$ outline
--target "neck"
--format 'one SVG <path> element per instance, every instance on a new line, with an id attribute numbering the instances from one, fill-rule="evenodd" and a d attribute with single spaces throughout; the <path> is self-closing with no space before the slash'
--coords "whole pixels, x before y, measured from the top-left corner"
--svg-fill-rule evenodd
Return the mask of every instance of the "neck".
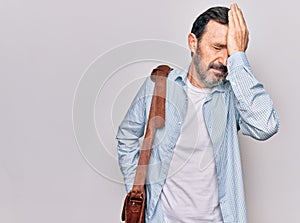
<path id="1" fill-rule="evenodd" d="M 196 87 L 201 88 L 206 88 L 208 87 L 204 85 L 201 80 L 200 81 L 199 75 L 198 75 L 193 63 L 191 63 L 189 68 L 187 77 L 191 84 Z"/>

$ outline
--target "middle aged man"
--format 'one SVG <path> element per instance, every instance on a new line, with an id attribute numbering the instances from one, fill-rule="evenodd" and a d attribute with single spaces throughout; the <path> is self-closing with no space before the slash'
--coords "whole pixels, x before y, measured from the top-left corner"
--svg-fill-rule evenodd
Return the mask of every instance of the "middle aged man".
<path id="1" fill-rule="evenodd" d="M 253 75 L 245 53 L 248 43 L 248 32 L 242 12 L 235 3 L 230 8 L 222 7 L 212 7 L 200 15 L 194 23 L 191 32 L 188 36 L 188 43 L 192 56 L 191 65 L 185 70 L 175 69 L 170 72 L 167 80 L 166 121 L 165 127 L 157 130 L 149 164 L 146 190 L 147 198 L 146 223 L 183 223 L 203 223 L 212 222 L 243 223 L 247 222 L 238 139 L 238 131 L 259 140 L 266 140 L 278 131 L 278 118 L 274 110 L 272 101 L 261 84 L 257 81 Z M 143 135 L 149 112 L 154 84 L 148 77 L 136 96 L 119 128 L 117 136 L 118 142 L 119 165 L 124 176 L 127 192 L 132 187 L 138 160 L 140 147 L 139 140 Z"/>

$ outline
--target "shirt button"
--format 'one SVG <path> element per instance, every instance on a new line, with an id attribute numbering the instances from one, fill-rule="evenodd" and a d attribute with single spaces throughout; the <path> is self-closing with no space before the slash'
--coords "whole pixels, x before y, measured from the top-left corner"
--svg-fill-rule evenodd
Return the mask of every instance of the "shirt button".
<path id="1" fill-rule="evenodd" d="M 181 125 L 182 123 L 183 122 L 178 122 L 178 125 Z"/>

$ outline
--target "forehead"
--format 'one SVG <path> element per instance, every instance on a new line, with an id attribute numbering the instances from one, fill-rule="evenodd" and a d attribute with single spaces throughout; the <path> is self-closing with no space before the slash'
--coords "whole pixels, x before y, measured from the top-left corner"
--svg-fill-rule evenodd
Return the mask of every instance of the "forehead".
<path id="1" fill-rule="evenodd" d="M 226 43 L 227 39 L 228 25 L 224 25 L 217 22 L 213 20 L 210 20 L 207 24 L 203 35 L 201 41 L 210 41 L 208 42 L 214 41 L 212 42 Z"/>

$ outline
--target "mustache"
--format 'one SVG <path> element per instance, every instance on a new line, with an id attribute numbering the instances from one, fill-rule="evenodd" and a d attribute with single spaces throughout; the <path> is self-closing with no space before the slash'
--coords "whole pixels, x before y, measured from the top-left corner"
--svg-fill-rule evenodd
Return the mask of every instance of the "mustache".
<path id="1" fill-rule="evenodd" d="M 214 69 L 220 70 L 223 74 L 227 74 L 228 71 L 226 66 L 225 66 L 221 64 L 211 64 L 209 67 L 209 69 L 213 68 Z"/>

